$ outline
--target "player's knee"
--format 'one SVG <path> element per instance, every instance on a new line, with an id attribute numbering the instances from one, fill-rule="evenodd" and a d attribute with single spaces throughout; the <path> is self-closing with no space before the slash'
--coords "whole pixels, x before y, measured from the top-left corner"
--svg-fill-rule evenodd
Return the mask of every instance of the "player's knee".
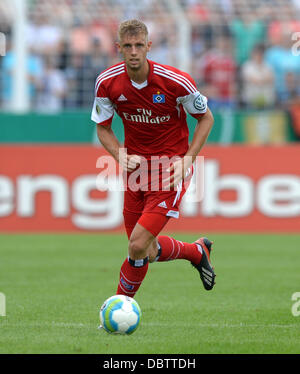
<path id="1" fill-rule="evenodd" d="M 148 249 L 149 261 L 151 263 L 155 261 L 157 257 L 158 253 L 157 246 L 157 242 L 155 239 L 151 244 Z"/>
<path id="2" fill-rule="evenodd" d="M 138 259 L 143 258 L 147 256 L 147 248 L 143 242 L 139 240 L 134 239 L 130 239 L 129 242 L 129 246 L 128 251 L 129 249 L 129 254 L 130 258 L 134 259 Z"/>

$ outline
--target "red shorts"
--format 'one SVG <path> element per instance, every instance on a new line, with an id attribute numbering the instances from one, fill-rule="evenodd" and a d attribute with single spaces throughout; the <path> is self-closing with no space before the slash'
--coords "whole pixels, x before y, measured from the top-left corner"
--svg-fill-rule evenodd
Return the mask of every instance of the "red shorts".
<path id="1" fill-rule="evenodd" d="M 139 189 L 135 192 L 128 188 L 125 190 L 124 197 L 124 206 L 123 213 L 125 226 L 128 238 L 129 238 L 137 222 L 150 232 L 153 236 L 157 236 L 171 217 L 175 218 L 179 218 L 179 205 L 190 183 L 193 171 L 192 167 L 185 180 L 181 182 L 176 190 L 166 191 L 162 190 L 154 191 L 149 190 L 145 191 Z"/>

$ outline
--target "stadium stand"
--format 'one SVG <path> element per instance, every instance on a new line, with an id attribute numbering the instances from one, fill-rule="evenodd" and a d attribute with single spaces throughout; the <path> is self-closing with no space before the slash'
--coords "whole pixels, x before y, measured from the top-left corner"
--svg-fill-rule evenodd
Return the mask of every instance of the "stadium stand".
<path id="1" fill-rule="evenodd" d="M 119 58 L 115 45 L 118 24 L 122 20 L 130 18 L 139 18 L 147 23 L 153 44 L 149 59 L 177 66 L 178 28 L 169 11 L 167 1 L 149 0 L 29 0 L 28 5 L 28 15 L 27 40 L 29 49 L 28 66 L 31 111 L 58 112 L 62 110 L 89 109 L 92 103 L 95 77 L 105 68 L 117 62 Z M 293 114 L 296 110 L 300 95 L 299 91 L 300 67 L 299 57 L 290 52 L 293 44 L 292 34 L 300 30 L 300 11 L 299 2 L 295 0 L 268 0 L 264 1 L 252 0 L 179 0 L 180 5 L 191 27 L 191 72 L 202 92 L 208 96 L 213 108 L 249 108 L 249 87 L 264 68 L 269 71 L 271 77 L 265 89 L 271 96 L 266 100 L 268 108 L 280 107 L 288 110 L 293 107 Z M 11 99 L 11 79 L 10 74 L 14 59 L 10 41 L 13 7 L 8 0 L 3 0 L 0 5 L 0 31 L 7 36 L 6 56 L 0 60 L 1 104 L 2 109 L 6 109 Z M 262 47 L 261 65 L 253 62 L 253 52 L 258 45 Z M 255 97 L 256 102 L 264 99 Z"/>

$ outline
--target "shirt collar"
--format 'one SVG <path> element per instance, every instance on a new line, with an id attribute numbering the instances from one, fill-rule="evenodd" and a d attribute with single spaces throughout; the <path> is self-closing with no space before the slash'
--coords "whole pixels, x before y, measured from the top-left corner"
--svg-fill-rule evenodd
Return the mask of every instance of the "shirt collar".
<path id="1" fill-rule="evenodd" d="M 146 79 L 148 84 L 149 85 L 152 80 L 153 74 L 153 61 L 147 59 L 148 64 L 149 66 L 149 70 L 148 75 Z M 125 69 L 127 77 L 131 85 L 131 80 L 129 76 L 127 71 L 127 67 L 125 63 Z"/>

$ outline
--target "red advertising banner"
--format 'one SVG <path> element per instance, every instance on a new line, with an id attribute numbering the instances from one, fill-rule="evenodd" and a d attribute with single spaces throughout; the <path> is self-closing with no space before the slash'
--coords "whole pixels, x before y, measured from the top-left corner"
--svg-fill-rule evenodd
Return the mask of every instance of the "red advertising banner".
<path id="1" fill-rule="evenodd" d="M 123 193 L 118 187 L 104 193 L 96 189 L 96 180 L 100 170 L 96 165 L 99 157 L 107 154 L 101 147 L 75 145 L 31 146 L 16 146 L 6 145 L 0 147 L 0 232 L 32 232 L 119 231 L 123 230 Z M 200 202 L 183 198 L 179 219 L 171 218 L 165 230 L 200 232 L 214 231 L 223 232 L 300 232 L 300 145 L 274 146 L 214 146 L 206 145 L 201 153 L 204 158 L 203 198 Z M 117 186 L 121 179 L 116 166 L 117 174 L 114 178 Z"/>

